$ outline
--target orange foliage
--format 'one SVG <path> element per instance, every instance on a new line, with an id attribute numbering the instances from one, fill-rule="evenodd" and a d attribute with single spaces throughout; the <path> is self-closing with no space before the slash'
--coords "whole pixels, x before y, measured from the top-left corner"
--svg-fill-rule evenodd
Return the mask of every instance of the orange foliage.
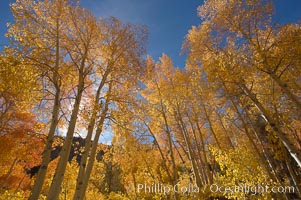
<path id="1" fill-rule="evenodd" d="M 32 189 L 31 180 L 28 176 L 24 174 L 22 178 L 16 175 L 12 175 L 8 177 L 5 176 L 7 175 L 4 175 L 0 177 L 0 183 L 1 187 L 7 189 L 7 190 L 16 189 L 20 189 L 24 191 Z"/>
<path id="2" fill-rule="evenodd" d="M 12 189 L 31 190 L 31 181 L 25 170 L 37 165 L 41 162 L 41 155 L 43 150 L 44 144 L 44 136 L 38 133 L 40 130 L 41 124 L 35 121 L 33 113 L 16 113 L 16 126 L 14 126 L 5 134 L 0 134 L 0 165 L 1 169 L 0 176 L 0 184 L 1 188 Z"/>

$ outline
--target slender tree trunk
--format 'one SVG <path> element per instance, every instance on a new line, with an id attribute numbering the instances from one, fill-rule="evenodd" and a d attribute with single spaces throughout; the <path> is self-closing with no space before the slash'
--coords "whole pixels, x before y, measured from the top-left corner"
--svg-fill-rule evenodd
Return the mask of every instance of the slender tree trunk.
<path id="1" fill-rule="evenodd" d="M 109 88 L 108 97 L 105 103 L 105 105 L 104 110 L 103 110 L 99 121 L 97 125 L 97 128 L 92 146 L 90 156 L 86 169 L 84 176 L 83 182 L 82 183 L 82 187 L 79 189 L 78 194 L 80 200 L 83 200 L 85 196 L 86 188 L 87 190 L 88 183 L 93 167 L 95 159 L 96 153 L 97 148 L 100 135 L 102 131 L 104 122 L 109 108 L 110 98 L 110 92 L 111 88 Z"/>
<path id="2" fill-rule="evenodd" d="M 202 183 L 204 184 L 208 184 L 207 179 L 208 181 L 208 177 L 206 176 L 210 175 L 206 172 L 206 168 L 204 168 L 205 165 L 201 156 L 201 151 L 200 147 L 199 142 L 196 136 L 196 131 L 193 124 L 191 120 L 188 116 L 188 113 L 187 115 L 189 122 L 190 125 L 192 130 L 193 136 L 194 141 L 195 139 L 196 144 L 198 160 L 200 161 L 200 165 L 204 167 L 199 167 L 199 170 L 203 173 L 201 173 L 203 176 Z"/>
<path id="3" fill-rule="evenodd" d="M 283 91 L 287 96 L 290 99 L 294 102 L 298 109 L 300 114 L 301 110 L 301 103 L 297 96 L 296 96 L 289 90 L 288 85 L 279 78 L 276 74 L 276 72 L 279 67 L 281 63 L 281 61 L 275 66 L 275 70 L 271 71 L 272 70 L 266 71 L 265 71 L 259 68 L 256 68 L 263 72 L 269 75 L 277 84 Z M 264 61 L 264 64 L 269 67 L 270 67 L 267 61 L 268 58 L 266 56 L 261 49 L 263 48 L 259 45 L 256 45 L 259 43 L 254 43 L 251 36 L 243 30 L 240 28 L 238 29 L 242 32 L 244 36 L 257 51 L 261 56 Z M 258 42 L 258 37 L 257 40 Z"/>
<path id="4" fill-rule="evenodd" d="M 132 171 L 131 174 L 133 179 L 133 183 L 135 190 L 134 188 L 135 194 L 135 200 L 139 199 L 138 198 L 138 195 L 136 190 L 137 186 L 136 178 L 134 173 Z"/>
<path id="5" fill-rule="evenodd" d="M 177 142 L 173 140 L 172 143 L 173 141 L 173 145 L 180 158 L 183 164 L 185 162 L 182 155 L 181 155 L 175 142 Z M 176 143 L 180 145 L 181 148 L 181 146 L 178 142 Z"/>
<path id="6" fill-rule="evenodd" d="M 225 136 L 229 144 L 229 147 L 233 149 L 234 149 L 234 146 L 232 142 L 228 132 L 226 128 L 223 123 L 222 118 L 220 115 L 221 114 L 217 112 L 219 111 L 216 111 L 216 115 L 217 115 L 221 125 L 225 133 Z"/>
<path id="7" fill-rule="evenodd" d="M 259 143 L 261 145 L 256 145 L 254 141 L 251 136 L 250 132 L 248 131 L 247 124 L 244 119 L 243 119 L 241 114 L 239 114 L 239 118 L 241 119 L 242 123 L 248 138 L 256 152 L 258 156 L 261 163 L 263 163 L 267 173 L 272 180 L 277 183 L 278 183 L 283 186 L 283 184 L 280 179 L 279 173 L 277 173 L 274 160 L 268 152 L 268 149 L 264 147 L 264 145 L 262 139 L 257 132 L 256 127 L 255 128 L 253 124 L 251 121 L 251 126 L 253 130 L 255 137 Z M 284 199 L 282 198 L 288 199 L 287 194 L 285 193 L 275 193 L 277 194 L 272 194 L 273 197 Z M 249 116 L 248 112 L 246 112 L 246 117 L 250 120 L 248 121 L 252 120 Z M 238 110 L 237 106 L 235 105 L 234 105 L 236 108 Z M 261 151 L 262 153 L 264 155 L 261 155 Z M 261 147 L 260 149 L 258 148 Z"/>
<path id="8" fill-rule="evenodd" d="M 52 183 L 49 191 L 47 196 L 47 200 L 57 200 L 59 197 L 60 192 L 67 164 L 70 153 L 75 128 L 77 120 L 77 116 L 78 114 L 81 101 L 82 95 L 84 88 L 84 76 L 83 71 L 85 64 L 85 60 L 87 55 L 86 52 L 81 63 L 78 76 L 78 83 L 77 94 L 73 108 L 67 132 L 66 140 L 65 141 L 60 154 L 60 159 L 58 163 Z"/>
<path id="9" fill-rule="evenodd" d="M 275 132 L 291 155 L 297 163 L 300 168 L 301 166 L 300 153 L 294 146 L 287 138 L 285 135 L 285 133 L 278 127 L 276 123 L 273 119 L 268 112 L 258 100 L 254 94 L 244 85 L 241 85 L 242 88 L 245 93 L 254 103 L 259 110 L 263 115 L 266 121 L 271 127 Z"/>
<path id="10" fill-rule="evenodd" d="M 267 172 L 272 179 L 280 183 L 280 182 L 277 176 L 276 175 L 274 168 L 271 163 L 269 159 L 268 155 L 265 154 L 265 151 L 262 144 L 262 151 L 264 154 L 266 158 L 266 159 L 262 156 L 260 151 L 258 147 L 255 143 L 249 130 L 248 129 L 247 123 L 240 112 L 238 107 L 232 98 L 233 97 L 230 97 L 230 101 L 236 113 L 237 113 L 240 120 L 244 129 L 244 131 L 249 140 L 249 141 L 256 152 L 258 157 L 262 163 L 266 164 L 264 165 L 267 171 Z M 260 141 L 257 134 L 255 128 L 254 129 L 253 127 L 255 136 L 259 141 L 261 145 L 262 143 L 261 139 Z M 225 84 L 224 85 L 224 86 L 227 92 L 228 91 Z M 248 118 L 250 118 L 248 114 L 249 113 L 246 113 Z M 270 168 L 273 171 L 271 172 L 270 173 Z"/>
<path id="11" fill-rule="evenodd" d="M 301 189 L 299 185 L 300 181 L 300 180 L 295 173 L 290 163 L 289 162 L 291 161 L 286 159 L 285 163 L 287 167 L 289 173 L 291 177 L 292 182 L 294 186 L 297 191 L 296 192 L 300 198 L 301 196 L 301 191 L 300 193 Z"/>
<path id="12" fill-rule="evenodd" d="M 92 112 L 93 112 L 88 126 L 88 131 L 85 144 L 84 151 L 82 154 L 78 175 L 77 177 L 76 188 L 73 198 L 73 200 L 76 200 L 81 198 L 80 196 L 81 188 L 83 184 L 83 180 L 85 176 L 85 172 L 87 163 L 88 156 L 90 152 L 91 142 L 92 137 L 95 124 L 96 120 L 96 116 L 98 112 L 100 107 L 99 104 L 100 93 L 105 83 L 110 72 L 110 71 L 111 70 L 107 69 L 104 74 L 95 96 L 94 105 Z"/>
<path id="13" fill-rule="evenodd" d="M 164 105 L 162 99 L 161 91 L 159 86 L 157 82 L 156 83 L 157 88 L 159 95 L 160 101 L 161 113 L 164 121 L 165 129 L 167 130 L 165 130 L 168 136 L 168 142 L 170 155 L 172 163 L 173 173 L 173 185 L 176 185 L 178 178 L 178 177 L 175 160 L 174 154 L 172 146 L 173 146 L 173 144 L 172 140 L 173 140 L 169 125 L 168 124 L 167 118 L 166 114 L 164 110 Z M 177 193 L 175 193 L 175 199 L 177 200 L 179 198 Z"/>
<path id="14" fill-rule="evenodd" d="M 174 154 L 172 146 L 173 146 L 172 137 L 172 133 L 171 135 L 170 129 L 168 124 L 167 119 L 165 112 L 162 107 L 162 114 L 164 121 L 165 127 L 168 137 L 168 142 L 170 155 L 172 163 L 173 173 L 173 184 L 175 184 L 178 178 L 176 168 L 176 166 Z M 161 101 L 161 107 L 163 106 Z"/>
<path id="15" fill-rule="evenodd" d="M 191 162 L 192 167 L 196 182 L 197 186 L 200 187 L 202 186 L 201 178 L 200 178 L 198 169 L 195 161 L 195 156 L 193 150 L 191 148 L 191 144 L 189 139 L 189 135 L 188 134 L 184 123 L 182 119 L 181 113 L 180 113 L 178 105 L 177 104 L 177 109 L 178 111 L 176 112 L 178 116 L 178 119 L 177 119 L 179 127 L 180 127 L 181 131 L 187 147 L 188 151 L 189 158 Z"/>
<path id="16" fill-rule="evenodd" d="M 274 72 L 269 73 L 270 76 L 278 85 L 287 96 L 288 98 L 294 102 L 299 112 L 300 115 L 301 112 L 301 103 L 297 96 L 296 96 L 292 93 L 288 87 L 288 85 L 281 80 Z"/>
<path id="17" fill-rule="evenodd" d="M 83 182 L 85 172 L 86 168 L 87 160 L 90 150 L 91 144 L 92 143 L 91 141 L 95 123 L 96 118 L 96 114 L 97 114 L 96 110 L 98 106 L 95 106 L 93 110 L 93 113 L 88 126 L 88 131 L 87 136 L 85 140 L 85 148 L 81 158 L 78 175 L 77 177 L 76 188 L 73 199 L 80 199 L 79 193 L 81 189 Z"/>
<path id="18" fill-rule="evenodd" d="M 223 81 L 223 85 L 225 90 L 228 95 L 229 93 L 229 99 L 235 112 L 236 112 L 241 122 L 244 129 L 244 131 L 256 153 L 261 163 L 263 163 L 266 170 L 266 171 L 271 179 L 273 179 L 273 181 L 278 182 L 280 185 L 281 183 L 276 173 L 275 169 L 271 160 L 270 156 L 266 153 L 261 140 L 259 138 L 254 127 L 252 126 L 254 130 L 254 134 L 257 139 L 261 145 L 262 147 L 261 151 L 260 151 L 253 138 L 249 130 L 248 129 L 247 123 L 239 110 L 238 106 L 234 101 L 233 97 L 231 97 L 228 89 L 225 83 Z M 280 198 L 287 198 L 285 194 L 275 194 Z M 251 119 L 246 111 L 246 115 L 251 121 Z M 263 155 L 261 153 L 262 151 Z"/>
<path id="19" fill-rule="evenodd" d="M 163 154 L 163 152 L 154 134 L 150 128 L 145 121 L 144 123 L 153 137 L 155 141 L 158 146 L 158 149 L 160 154 L 163 161 L 163 163 L 164 169 L 165 169 L 170 181 L 170 183 L 173 183 L 173 180 L 169 170 L 166 163 L 166 159 Z"/>
<path id="20" fill-rule="evenodd" d="M 33 189 L 30 196 L 29 200 L 38 200 L 45 178 L 49 162 L 50 162 L 51 158 L 52 145 L 55 133 L 56 127 L 57 127 L 59 114 L 60 101 L 59 99 L 60 93 L 59 90 L 56 94 L 55 98 L 55 102 L 52 113 L 53 113 L 52 118 L 51 124 L 46 143 L 43 154 L 42 161 L 41 165 L 36 178 Z"/>
<path id="21" fill-rule="evenodd" d="M 210 130 L 211 130 L 212 135 L 213 135 L 219 149 L 223 149 L 221 147 L 221 145 L 213 128 L 212 123 L 209 116 L 206 108 L 204 104 L 203 107 L 203 109 L 206 117 L 208 121 Z"/>
<path id="22" fill-rule="evenodd" d="M 45 178 L 49 162 L 50 162 L 51 157 L 52 145 L 55 133 L 56 128 L 58 123 L 60 104 L 60 91 L 59 76 L 58 72 L 60 63 L 60 40 L 59 23 L 59 19 L 57 19 L 56 30 L 56 59 L 54 68 L 53 73 L 52 81 L 54 85 L 55 91 L 55 96 L 53 108 L 52 113 L 52 117 L 50 127 L 47 138 L 42 158 L 42 162 L 35 181 L 29 200 L 38 200 L 40 195 Z"/>
<path id="23" fill-rule="evenodd" d="M 212 175 L 210 175 L 209 163 L 208 160 L 207 155 L 205 149 L 205 144 L 202 132 L 201 133 L 201 129 L 198 123 L 198 121 L 196 121 L 197 130 L 198 130 L 200 138 L 202 144 L 202 148 L 205 164 L 205 168 L 207 173 L 208 179 L 208 183 L 211 184 L 213 183 L 213 179 Z"/>

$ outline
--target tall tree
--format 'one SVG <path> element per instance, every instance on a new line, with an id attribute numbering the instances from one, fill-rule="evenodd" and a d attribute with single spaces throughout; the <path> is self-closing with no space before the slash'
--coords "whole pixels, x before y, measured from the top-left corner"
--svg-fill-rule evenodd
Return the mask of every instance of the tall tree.
<path id="1" fill-rule="evenodd" d="M 69 124 L 66 135 L 66 138 L 60 154 L 60 159 L 57 166 L 54 177 L 47 198 L 50 199 L 59 199 L 60 189 L 64 176 L 70 152 L 76 124 L 82 97 L 83 93 L 85 89 L 85 82 L 91 72 L 93 72 L 93 61 L 90 60 L 90 54 L 93 49 L 94 45 L 97 41 L 99 35 L 98 31 L 98 27 L 95 19 L 92 13 L 80 7 L 74 7 L 70 12 L 68 24 L 69 31 L 63 34 L 66 38 L 66 42 L 67 43 L 63 44 L 70 58 L 70 60 L 67 64 L 73 67 L 77 74 L 77 87 L 73 107 L 71 113 Z"/>
<path id="2" fill-rule="evenodd" d="M 14 44 L 18 53 L 25 59 L 28 64 L 37 67 L 44 83 L 40 84 L 44 86 L 44 91 L 49 92 L 53 101 L 51 121 L 49 129 L 48 136 L 43 155 L 43 158 L 40 170 L 30 197 L 30 199 L 38 199 L 42 188 L 46 173 L 48 164 L 50 160 L 50 153 L 52 149 L 53 136 L 54 136 L 58 122 L 60 105 L 61 91 L 61 80 L 60 69 L 62 65 L 62 60 L 65 55 L 61 48 L 62 33 L 66 26 L 66 24 L 64 20 L 68 12 L 69 6 L 67 6 L 67 2 L 62 0 L 52 1 L 38 2 L 26 0 L 21 0 L 11 4 L 11 9 L 15 19 L 15 23 L 11 25 L 8 32 L 8 36 L 14 40 Z M 49 94 L 45 94 L 46 98 Z"/>
<path id="3" fill-rule="evenodd" d="M 277 27 L 271 25 L 272 9 L 272 4 L 268 1 L 262 1 L 244 2 L 232 0 L 234 1 L 207 1 L 203 6 L 199 7 L 199 14 L 204 20 L 199 27 L 193 27 L 188 35 L 186 45 L 190 48 L 189 58 L 189 62 L 197 64 L 201 63 L 202 68 L 206 74 L 209 82 L 222 87 L 221 81 L 215 77 L 223 77 L 223 81 L 230 83 L 232 88 L 242 97 L 239 93 L 246 95 L 252 102 L 251 104 L 257 107 L 259 113 L 264 116 L 270 126 L 280 139 L 300 167 L 300 152 L 292 142 L 288 139 L 289 137 L 275 121 L 272 116 L 281 113 L 285 115 L 289 115 L 289 113 L 285 113 L 281 107 L 294 110 L 294 108 L 299 109 L 299 101 L 293 89 L 287 89 L 287 85 L 280 77 L 290 76 L 290 80 L 295 80 L 290 85 L 295 85 L 298 81 L 299 74 L 292 77 L 291 71 L 298 70 L 295 63 L 299 63 L 299 58 L 283 53 L 288 46 L 293 46 L 294 52 L 299 53 L 299 50 L 294 47 L 299 46 L 298 41 L 292 40 L 297 32 L 298 25 L 281 26 Z M 271 95 L 256 97 L 257 93 L 261 94 L 263 90 L 267 91 L 272 89 L 269 81 L 273 81 L 278 88 L 275 87 L 278 95 L 273 97 L 273 102 L 281 103 L 282 106 L 275 105 L 271 106 L 266 99 L 273 96 Z M 273 107 L 277 106 L 277 113 L 266 112 Z M 297 117 L 299 114 L 292 111 Z M 288 38 L 283 38 L 286 33 Z M 291 122 L 283 122 L 288 125 Z M 263 84 L 267 87 L 264 90 Z"/>
<path id="4" fill-rule="evenodd" d="M 92 104 L 93 106 L 92 114 L 89 123 L 87 141 L 85 148 L 85 156 L 81 163 L 77 181 L 77 188 L 73 199 L 83 199 L 84 197 L 94 162 L 99 138 L 102 132 L 104 124 L 107 120 L 111 104 L 114 104 L 114 107 L 118 109 L 128 103 L 133 101 L 132 95 L 136 95 L 132 92 L 136 90 L 138 77 L 143 68 L 143 55 L 145 51 L 145 45 L 146 33 L 144 27 L 138 27 L 128 24 L 124 24 L 116 18 L 110 18 L 99 21 L 100 26 L 102 30 L 102 36 L 101 47 L 98 51 L 99 56 L 101 61 L 100 65 L 96 67 L 100 81 L 96 84 L 98 89 L 97 90 L 95 98 Z M 93 143 L 90 149 L 90 140 L 92 137 L 94 123 L 96 129 Z M 98 120 L 94 116 L 100 112 L 100 116 Z M 87 163 L 87 157 L 90 153 L 89 161 Z"/>

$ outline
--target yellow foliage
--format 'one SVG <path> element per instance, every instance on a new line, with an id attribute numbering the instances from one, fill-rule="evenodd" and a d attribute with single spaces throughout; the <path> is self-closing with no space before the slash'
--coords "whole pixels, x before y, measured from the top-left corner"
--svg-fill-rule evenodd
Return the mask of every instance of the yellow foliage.
<path id="1" fill-rule="evenodd" d="M 267 173 L 255 154 L 255 152 L 248 146 L 243 144 L 239 144 L 235 149 L 224 151 L 219 150 L 213 147 L 210 150 L 219 166 L 221 171 L 215 179 L 217 185 L 225 187 L 233 188 L 237 188 L 241 187 L 248 188 L 260 186 L 270 186 L 274 183 L 270 179 Z M 265 192 L 261 193 L 254 194 L 243 191 L 239 191 L 237 192 L 227 192 L 220 194 L 216 193 L 212 195 L 222 195 L 228 198 L 233 199 L 242 199 L 247 197 L 251 199 L 271 199 L 270 194 Z"/>

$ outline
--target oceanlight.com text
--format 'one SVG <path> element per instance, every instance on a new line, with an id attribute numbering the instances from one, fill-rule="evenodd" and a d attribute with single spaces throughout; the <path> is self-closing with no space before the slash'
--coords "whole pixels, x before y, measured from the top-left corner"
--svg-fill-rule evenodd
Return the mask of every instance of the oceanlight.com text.
<path id="1" fill-rule="evenodd" d="M 269 193 L 295 193 L 295 187 L 293 186 L 274 186 L 262 185 L 260 184 L 252 186 L 244 184 L 242 184 L 238 186 L 224 186 L 216 184 L 212 184 L 211 186 L 210 184 L 210 192 L 215 193 L 245 193 L 254 195 L 258 194 Z"/>

